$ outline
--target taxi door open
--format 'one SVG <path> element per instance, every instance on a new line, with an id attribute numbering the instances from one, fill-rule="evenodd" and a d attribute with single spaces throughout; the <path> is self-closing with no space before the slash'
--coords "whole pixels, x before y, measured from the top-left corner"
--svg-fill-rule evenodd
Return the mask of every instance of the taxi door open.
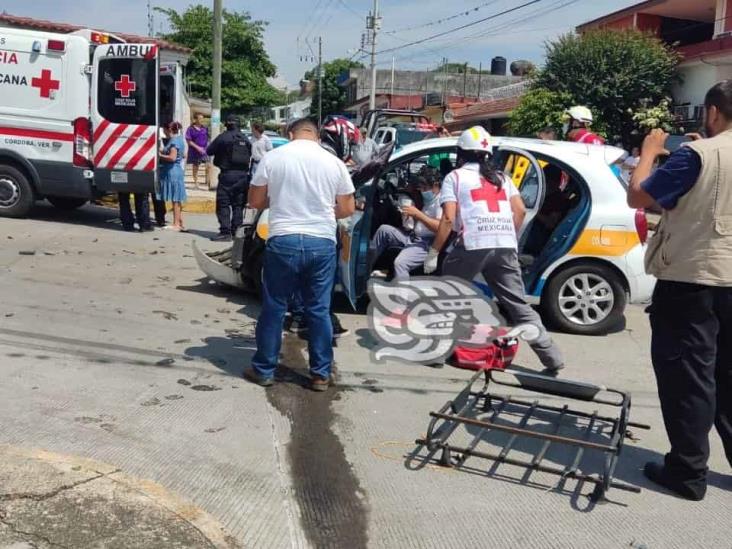
<path id="1" fill-rule="evenodd" d="M 517 187 L 526 206 L 526 215 L 523 223 L 517 235 L 520 249 L 530 226 L 542 206 L 545 196 L 545 178 L 541 164 L 533 155 L 523 149 L 505 146 L 497 148 L 494 154 L 494 162 L 497 167 L 506 173 Z"/>
<path id="2" fill-rule="evenodd" d="M 152 192 L 156 185 L 158 158 L 159 92 L 159 65 L 158 46 L 150 44 L 138 44 L 121 43 L 97 46 L 93 55 L 91 115 L 93 138 L 93 157 L 95 186 L 100 190 L 110 192 Z"/>

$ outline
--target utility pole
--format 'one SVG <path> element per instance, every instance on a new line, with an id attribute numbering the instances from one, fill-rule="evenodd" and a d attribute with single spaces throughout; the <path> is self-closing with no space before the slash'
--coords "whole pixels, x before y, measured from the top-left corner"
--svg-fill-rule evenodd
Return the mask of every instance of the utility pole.
<path id="1" fill-rule="evenodd" d="M 147 2 L 147 8 L 148 30 L 148 36 L 153 38 L 154 34 L 154 21 L 151 3 L 149 0 Z"/>
<path id="2" fill-rule="evenodd" d="M 395 58 L 393 55 L 392 59 L 391 80 L 391 96 L 390 101 L 393 101 L 394 90 L 395 78 Z"/>
<path id="3" fill-rule="evenodd" d="M 213 70 L 212 93 L 211 134 L 211 138 L 214 139 L 220 134 L 221 118 L 221 82 L 222 60 L 223 8 L 222 4 L 223 0 L 213 0 Z M 211 181 L 218 181 L 218 169 L 212 165 L 212 169 L 206 169 L 207 185 L 210 191 L 214 186 Z"/>
<path id="4" fill-rule="evenodd" d="M 482 62 L 480 62 L 479 67 L 478 85 L 477 98 L 478 102 L 480 99 L 481 92 L 482 78 Z"/>
<path id="5" fill-rule="evenodd" d="M 374 0 L 373 11 L 367 19 L 367 30 L 371 30 L 371 63 L 370 61 L 371 75 L 370 108 L 372 110 L 376 108 L 376 74 L 377 76 L 376 61 L 377 35 L 381 26 L 381 18 L 379 15 L 379 0 Z"/>
<path id="6" fill-rule="evenodd" d="M 464 72 L 463 93 L 463 101 L 465 102 L 466 98 L 467 82 L 468 64 L 467 61 L 464 65 Z"/>
<path id="7" fill-rule="evenodd" d="M 319 45 L 318 56 L 318 127 L 322 126 L 322 80 L 323 76 L 322 57 L 322 37 L 319 37 L 318 41 Z"/>
<path id="8" fill-rule="evenodd" d="M 220 134 L 221 115 L 221 82 L 222 60 L 222 36 L 223 32 L 222 13 L 223 9 L 222 4 L 223 0 L 213 0 L 213 15 L 214 19 L 213 32 L 213 71 L 212 94 L 212 106 L 211 127 L 212 139 Z"/>

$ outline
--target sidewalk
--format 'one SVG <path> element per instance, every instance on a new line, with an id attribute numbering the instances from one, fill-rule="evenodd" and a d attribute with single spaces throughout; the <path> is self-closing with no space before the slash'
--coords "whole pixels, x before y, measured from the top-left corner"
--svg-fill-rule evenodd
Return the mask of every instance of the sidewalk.
<path id="1" fill-rule="evenodd" d="M 128 549 L 156 547 L 176 548 L 207 547 L 234 549 L 242 546 L 226 533 L 217 521 L 203 511 L 171 494 L 158 484 L 130 477 L 110 465 L 95 461 L 37 450 L 26 450 L 11 446 L 0 446 L 0 549 L 20 549 L 62 547 L 124 547 Z"/>

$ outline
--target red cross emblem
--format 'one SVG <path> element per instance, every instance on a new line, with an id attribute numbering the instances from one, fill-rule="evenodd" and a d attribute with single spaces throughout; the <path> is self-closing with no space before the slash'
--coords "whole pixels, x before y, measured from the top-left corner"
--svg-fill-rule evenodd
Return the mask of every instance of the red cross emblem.
<path id="1" fill-rule="evenodd" d="M 483 201 L 487 202 L 489 212 L 496 213 L 500 211 L 499 201 L 506 201 L 507 199 L 505 189 L 498 190 L 493 184 L 483 184 L 480 189 L 471 190 L 471 198 L 474 202 Z"/>
<path id="2" fill-rule="evenodd" d="M 120 76 L 120 80 L 114 83 L 115 90 L 120 92 L 122 98 L 129 98 L 131 93 L 132 92 L 136 91 L 136 83 L 130 79 L 129 75 L 125 74 Z"/>
<path id="3" fill-rule="evenodd" d="M 45 98 L 50 98 L 50 94 L 52 90 L 60 90 L 60 81 L 52 79 L 52 70 L 42 69 L 40 78 L 33 77 L 31 81 L 31 86 L 39 88 L 40 92 L 40 97 Z"/>
<path id="4" fill-rule="evenodd" d="M 481 142 L 481 146 L 484 148 L 488 148 L 489 144 L 488 140 L 484 138 Z"/>

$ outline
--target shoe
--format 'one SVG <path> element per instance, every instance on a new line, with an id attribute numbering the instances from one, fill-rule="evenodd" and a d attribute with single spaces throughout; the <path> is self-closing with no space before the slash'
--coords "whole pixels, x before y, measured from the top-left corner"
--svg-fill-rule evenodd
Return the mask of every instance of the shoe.
<path id="1" fill-rule="evenodd" d="M 263 387 L 270 387 L 274 385 L 274 379 L 262 377 L 251 368 L 248 368 L 243 373 L 243 378 L 250 382 Z"/>
<path id="2" fill-rule="evenodd" d="M 308 328 L 303 318 L 295 317 L 291 317 L 291 318 L 288 324 L 287 329 L 290 333 L 301 335 L 307 334 Z"/>
<path id="3" fill-rule="evenodd" d="M 232 239 L 231 235 L 227 233 L 221 233 L 214 237 L 211 237 L 210 240 L 216 242 L 230 242 Z"/>
<path id="4" fill-rule="evenodd" d="M 123 226 L 123 230 L 126 232 L 135 232 L 135 230 L 134 226 Z"/>
<path id="5" fill-rule="evenodd" d="M 140 228 L 140 232 L 150 232 L 154 231 L 153 226 L 151 225 L 145 225 L 147 226 L 143 226 Z"/>
<path id="6" fill-rule="evenodd" d="M 644 468 L 644 475 L 650 480 L 657 484 L 662 486 L 682 498 L 694 501 L 700 501 L 705 498 L 706 489 L 706 485 L 702 484 L 699 489 L 695 490 L 678 480 L 673 478 L 662 464 L 654 462 L 647 462 Z"/>
<path id="7" fill-rule="evenodd" d="M 377 278 L 384 279 L 388 278 L 388 273 L 384 271 L 380 270 L 373 270 L 370 276 L 372 278 Z"/>
<path id="8" fill-rule="evenodd" d="M 344 328 L 341 324 L 339 318 L 335 314 L 331 314 L 331 318 L 333 329 L 333 339 L 337 339 L 348 335 L 351 333 L 349 329 Z"/>
<path id="9" fill-rule="evenodd" d="M 325 378 L 318 376 L 312 376 L 311 381 L 310 387 L 313 391 L 318 392 L 323 392 L 327 391 L 330 386 L 331 382 L 329 378 Z"/>

